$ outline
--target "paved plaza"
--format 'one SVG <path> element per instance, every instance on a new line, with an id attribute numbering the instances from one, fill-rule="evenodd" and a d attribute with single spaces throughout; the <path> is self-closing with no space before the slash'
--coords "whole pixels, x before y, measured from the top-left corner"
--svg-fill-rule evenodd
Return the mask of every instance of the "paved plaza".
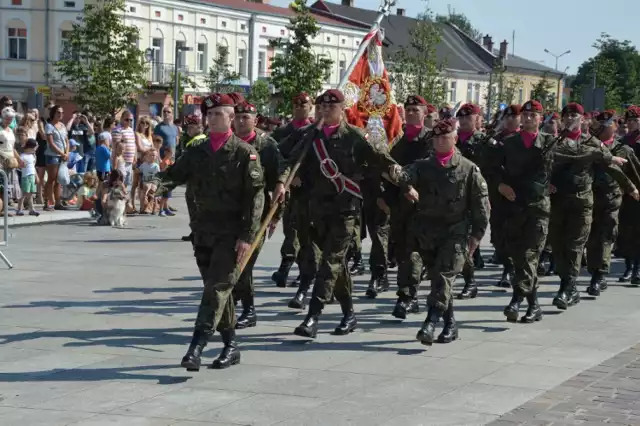
<path id="1" fill-rule="evenodd" d="M 221 372 L 204 368 L 191 374 L 178 366 L 188 345 L 202 287 L 189 244 L 179 240 L 187 231 L 186 208 L 181 198 L 176 198 L 177 218 L 139 217 L 129 219 L 128 229 L 97 228 L 87 221 L 12 228 L 10 246 L 3 251 L 16 266 L 9 271 L 0 263 L 0 426 L 56 425 L 193 426 L 269 425 L 292 426 L 370 426 L 566 424 L 640 424 L 640 289 L 615 282 L 596 302 L 584 293 L 581 304 L 563 313 L 551 306 L 557 278 L 544 278 L 540 294 L 546 318 L 533 326 L 506 323 L 501 311 L 511 295 L 494 286 L 499 270 L 491 266 L 479 272 L 481 291 L 476 300 L 455 302 L 462 340 L 428 348 L 415 341 L 415 334 L 424 318 L 424 311 L 402 322 L 390 316 L 396 298 L 392 291 L 372 302 L 363 296 L 369 276 L 356 277 L 355 296 L 360 330 L 343 338 L 329 334 L 341 317 L 339 305 L 329 305 L 321 319 L 318 341 L 308 342 L 291 334 L 305 315 L 285 308 L 295 289 L 277 289 L 269 279 L 279 261 L 280 231 L 266 243 L 256 268 L 258 327 L 238 332 L 242 351 L 242 365 Z M 217 336 L 204 352 L 203 363 L 210 364 L 222 347 Z M 484 246 L 485 257 L 491 253 L 488 245 Z"/>

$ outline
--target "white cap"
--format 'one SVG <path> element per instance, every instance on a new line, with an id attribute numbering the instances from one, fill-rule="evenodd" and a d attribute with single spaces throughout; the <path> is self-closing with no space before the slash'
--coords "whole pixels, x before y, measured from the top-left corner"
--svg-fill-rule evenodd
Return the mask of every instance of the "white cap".
<path id="1" fill-rule="evenodd" d="M 11 107 L 5 107 L 2 111 L 1 115 L 3 119 L 6 118 L 15 118 L 16 114 L 15 110 Z"/>

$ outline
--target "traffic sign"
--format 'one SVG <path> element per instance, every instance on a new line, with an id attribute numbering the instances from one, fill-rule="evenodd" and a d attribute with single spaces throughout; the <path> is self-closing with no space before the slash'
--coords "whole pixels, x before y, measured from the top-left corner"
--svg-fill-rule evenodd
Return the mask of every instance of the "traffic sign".
<path id="1" fill-rule="evenodd" d="M 506 109 L 507 105 L 504 103 L 500 103 L 499 106 L 500 111 L 502 111 Z"/>

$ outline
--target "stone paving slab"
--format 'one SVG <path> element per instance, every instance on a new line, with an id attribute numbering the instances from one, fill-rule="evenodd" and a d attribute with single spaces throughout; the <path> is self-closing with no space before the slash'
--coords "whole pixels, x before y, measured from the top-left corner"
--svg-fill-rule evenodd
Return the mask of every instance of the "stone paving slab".
<path id="1" fill-rule="evenodd" d="M 126 229 L 93 226 L 89 221 L 12 228 L 10 245 L 4 251 L 16 266 L 11 271 L 0 266 L 0 426 L 59 425 L 289 425 L 356 426 L 483 425 L 495 421 L 513 421 L 504 415 L 521 406 L 541 417 L 517 421 L 553 422 L 562 411 L 564 420 L 579 421 L 574 400 L 565 399 L 572 380 L 590 380 L 603 369 L 610 374 L 587 390 L 581 385 L 581 396 L 608 398 L 586 414 L 605 418 L 615 406 L 627 415 L 626 421 L 635 421 L 635 406 L 625 398 L 635 391 L 620 385 L 603 393 L 598 386 L 613 386 L 614 372 L 636 360 L 606 361 L 640 342 L 640 289 L 615 282 L 597 301 L 585 296 L 579 305 L 562 313 L 550 305 L 557 286 L 557 277 L 543 277 L 540 292 L 545 319 L 533 325 L 507 324 L 501 312 L 510 294 L 494 286 L 500 271 L 491 265 L 477 273 L 481 289 L 477 300 L 455 301 L 461 339 L 451 344 L 425 347 L 415 341 L 415 334 L 424 319 L 426 283 L 421 288 L 421 313 L 400 321 L 391 317 L 395 296 L 391 290 L 372 301 L 363 296 L 370 276 L 354 277 L 354 301 L 360 329 L 347 337 L 330 334 L 341 316 L 339 305 L 328 305 L 321 319 L 319 339 L 306 343 L 291 333 L 305 315 L 285 307 L 295 288 L 279 289 L 269 279 L 279 262 L 280 232 L 266 243 L 255 268 L 258 327 L 237 332 L 242 350 L 242 365 L 221 372 L 204 368 L 193 374 L 178 367 L 189 341 L 202 287 L 190 245 L 179 240 L 187 231 L 186 208 L 181 197 L 173 199 L 180 211 L 176 218 L 132 217 Z M 205 349 L 203 362 L 208 365 L 221 349 L 217 338 Z M 625 383 L 638 376 L 627 372 Z M 390 280 L 394 284 L 396 271 L 390 271 Z M 491 253 L 485 240 L 484 256 Z"/>

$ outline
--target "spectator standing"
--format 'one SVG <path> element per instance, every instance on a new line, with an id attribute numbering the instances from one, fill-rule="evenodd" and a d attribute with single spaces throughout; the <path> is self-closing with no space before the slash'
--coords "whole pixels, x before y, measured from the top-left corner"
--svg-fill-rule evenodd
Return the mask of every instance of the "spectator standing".
<path id="1" fill-rule="evenodd" d="M 133 182 L 131 192 L 131 202 L 135 210 L 136 191 L 141 187 L 142 178 L 138 168 L 143 162 L 146 152 L 153 148 L 152 137 L 153 139 L 152 123 L 150 117 L 146 116 L 141 116 L 136 127 L 136 141 L 138 145 L 138 158 L 136 164 L 136 168 L 134 171 Z M 141 202 L 140 211 L 143 211 L 143 206 Z"/>
<path id="2" fill-rule="evenodd" d="M 173 122 L 173 114 L 171 108 L 167 106 L 163 108 L 162 115 L 163 113 L 163 121 L 154 127 L 154 135 L 162 137 L 163 143 L 160 153 L 160 158 L 165 158 L 164 151 L 169 149 L 172 153 L 176 153 L 176 147 L 178 143 L 179 133 L 178 127 Z"/>
<path id="3" fill-rule="evenodd" d="M 60 164 L 68 160 L 69 147 L 67 130 L 65 125 L 62 122 L 64 112 L 62 106 L 54 105 L 49 112 L 49 122 L 45 127 L 45 132 L 47 139 L 47 147 L 45 151 L 45 159 L 47 170 L 47 180 L 45 188 L 47 203 L 45 207 L 46 211 L 67 209 L 61 203 L 61 187 L 58 181 L 58 173 Z"/>
<path id="4" fill-rule="evenodd" d="M 6 96 L 4 96 L 0 98 L 0 111 L 4 110 L 4 108 L 9 107 L 15 110 L 13 102 L 10 97 Z M 10 130 L 15 130 L 17 126 L 17 122 L 14 114 L 14 117 L 9 125 Z"/>
<path id="5" fill-rule="evenodd" d="M 95 169 L 95 138 L 92 144 L 91 136 L 93 136 L 93 128 L 89 122 L 89 119 L 86 113 L 82 113 L 77 115 L 70 123 L 69 129 L 70 133 L 70 137 L 79 143 L 77 151 L 83 158 L 77 165 L 77 172 L 81 174 Z"/>
<path id="6" fill-rule="evenodd" d="M 5 172 L 10 180 L 11 178 L 13 170 L 18 167 L 21 161 L 18 161 L 19 155 L 15 148 L 15 135 L 10 125 L 15 119 L 16 112 L 10 107 L 6 107 L 1 110 L 0 123 L 0 166 Z M 8 183 L 6 182 L 2 182 L 3 185 Z M 8 208 L 8 206 L 3 206 L 3 208 Z"/>
<path id="7" fill-rule="evenodd" d="M 32 138 L 25 143 L 23 152 L 21 155 L 22 164 L 21 177 L 21 182 L 22 196 L 18 202 L 18 210 L 16 214 L 19 216 L 24 216 L 23 206 L 29 209 L 29 215 L 34 216 L 39 216 L 39 214 L 34 208 L 33 198 L 37 191 L 38 178 L 36 174 L 36 151 L 38 147 L 38 142 Z"/>
<path id="8" fill-rule="evenodd" d="M 38 143 L 38 147 L 36 153 L 36 171 L 38 179 L 37 192 L 35 202 L 37 204 L 46 204 L 45 200 L 43 196 L 43 192 L 45 182 L 46 162 L 45 153 L 47 145 L 47 141 L 44 127 L 46 124 L 45 118 L 41 117 L 38 110 L 34 109 L 32 112 L 36 118 L 37 133 L 35 138 Z"/>
<path id="9" fill-rule="evenodd" d="M 123 146 L 123 156 L 125 163 L 124 183 L 128 190 L 128 193 L 133 181 L 133 166 L 137 159 L 138 145 L 136 141 L 136 135 L 132 127 L 133 119 L 132 113 L 126 109 L 121 116 L 120 127 L 116 130 L 112 132 L 113 151 L 120 142 Z M 129 199 L 127 213 L 134 213 L 134 207 Z"/>

